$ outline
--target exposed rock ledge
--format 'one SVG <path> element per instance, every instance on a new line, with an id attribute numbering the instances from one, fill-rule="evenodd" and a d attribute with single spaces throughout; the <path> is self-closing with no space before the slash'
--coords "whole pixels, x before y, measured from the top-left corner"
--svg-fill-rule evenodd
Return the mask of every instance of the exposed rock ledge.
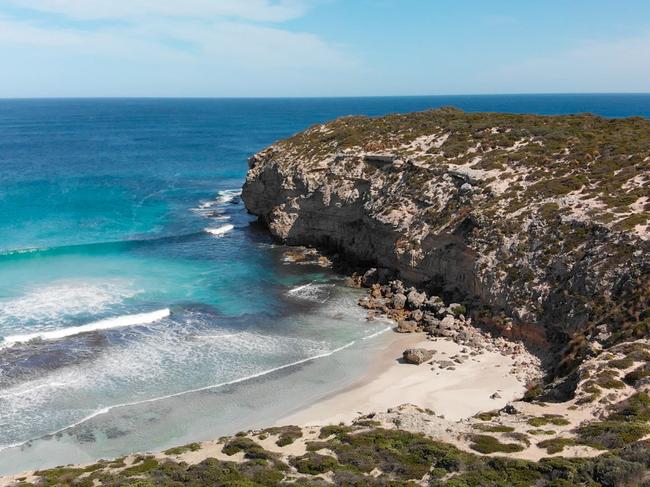
<path id="1" fill-rule="evenodd" d="M 455 109 L 444 109 L 378 118 L 348 117 L 314 127 L 273 145 L 252 157 L 242 196 L 248 210 L 266 223 L 273 236 L 289 244 L 310 245 L 335 251 L 351 259 L 379 267 L 381 271 L 468 305 L 474 316 L 511 333 L 542 342 L 541 329 L 551 343 L 564 348 L 565 364 L 597 347 L 634 336 L 646 335 L 650 326 L 647 311 L 650 265 L 650 195 L 650 121 L 638 118 L 610 120 L 589 115 L 548 117 L 525 115 L 465 113 Z"/>

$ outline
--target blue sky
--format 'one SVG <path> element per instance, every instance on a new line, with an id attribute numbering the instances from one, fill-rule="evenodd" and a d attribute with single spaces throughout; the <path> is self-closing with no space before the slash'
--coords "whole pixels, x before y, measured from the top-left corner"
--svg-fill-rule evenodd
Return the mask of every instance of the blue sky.
<path id="1" fill-rule="evenodd" d="M 650 92 L 650 0 L 548 0 L 535 2 L 502 0 L 29 0 L 0 0 L 0 97 L 83 96 L 324 96 L 587 92 Z"/>

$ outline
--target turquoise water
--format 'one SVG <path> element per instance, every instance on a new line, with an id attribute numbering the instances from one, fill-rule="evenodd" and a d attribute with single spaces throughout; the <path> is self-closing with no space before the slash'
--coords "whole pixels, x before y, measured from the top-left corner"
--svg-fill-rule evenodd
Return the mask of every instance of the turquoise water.
<path id="1" fill-rule="evenodd" d="M 36 466 L 88 460 L 138 450 L 162 448 L 185 441 L 208 438 L 256 424 L 263 425 L 354 380 L 363 371 L 387 324 L 368 324 L 355 304 L 358 294 L 341 286 L 340 278 L 319 267 L 291 264 L 245 211 L 239 197 L 248 157 L 268 144 L 312 124 L 346 114 L 361 113 L 373 115 L 451 105 L 470 110 L 552 113 L 593 112 L 608 116 L 650 115 L 650 95 L 532 95 L 514 96 L 265 100 L 0 100 L 0 473 Z"/>

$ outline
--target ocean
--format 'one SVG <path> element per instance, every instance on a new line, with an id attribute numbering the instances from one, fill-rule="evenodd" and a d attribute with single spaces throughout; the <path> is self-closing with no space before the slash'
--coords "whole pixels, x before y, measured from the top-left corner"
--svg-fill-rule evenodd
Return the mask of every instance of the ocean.
<path id="1" fill-rule="evenodd" d="M 453 105 L 465 110 L 552 114 L 591 112 L 605 116 L 650 116 L 650 95 L 498 95 L 472 96 L 309 99 L 108 99 L 0 100 L 0 473 L 115 456 L 135 451 L 155 450 L 268 424 L 358 379 L 386 339 L 387 322 L 367 322 L 355 303 L 362 293 L 343 286 L 343 277 L 317 265 L 293 263 L 246 212 L 239 196 L 249 156 L 268 145 L 310 125 L 348 114 L 379 115 Z"/>

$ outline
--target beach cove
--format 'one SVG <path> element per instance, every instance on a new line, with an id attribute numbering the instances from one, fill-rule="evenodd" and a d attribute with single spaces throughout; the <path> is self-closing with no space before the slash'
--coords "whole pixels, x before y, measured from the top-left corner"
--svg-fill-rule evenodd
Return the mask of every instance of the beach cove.
<path id="1" fill-rule="evenodd" d="M 358 307 L 369 291 L 348 287 L 344 275 L 330 270 L 325 256 L 297 260 L 293 249 L 278 245 L 245 209 L 239 194 L 248 155 L 304 126 L 350 112 L 374 114 L 423 108 L 456 102 L 472 109 L 506 105 L 516 111 L 526 111 L 540 101 L 536 98 L 443 97 L 431 98 L 277 101 L 212 101 L 124 101 L 10 102 L 3 119 L 7 142 L 3 179 L 0 267 L 0 474 L 71 463 L 85 464 L 138 452 L 159 452 L 186 443 L 215 441 L 215 437 L 291 423 L 306 427 L 392 414 L 385 412 L 410 402 L 416 414 L 428 414 L 447 429 L 483 411 L 502 408 L 523 394 L 527 381 L 510 349 L 479 350 L 440 336 L 427 339 L 413 322 L 397 323 Z M 550 113 L 590 108 L 588 99 L 558 97 L 543 105 Z M 430 362 L 418 365 L 404 363 L 402 354 L 407 347 L 432 351 Z M 59 110 L 63 121 L 55 127 L 44 124 L 31 134 L 24 128 Z M 449 301 L 448 315 L 471 327 Z M 626 114 L 624 98 L 606 114 Z M 301 117 L 285 116 L 298 108 Z M 394 334 L 393 328 L 417 333 Z"/>

